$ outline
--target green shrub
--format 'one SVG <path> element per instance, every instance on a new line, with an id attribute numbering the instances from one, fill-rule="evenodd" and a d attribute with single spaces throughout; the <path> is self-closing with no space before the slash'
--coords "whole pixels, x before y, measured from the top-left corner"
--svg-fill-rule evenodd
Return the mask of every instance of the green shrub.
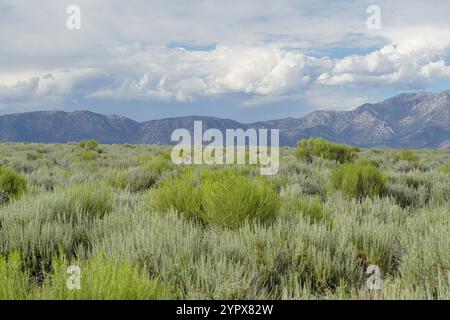
<path id="1" fill-rule="evenodd" d="M 203 178 L 201 184 L 201 192 L 203 208 L 202 216 L 203 220 L 210 224 L 231 228 L 236 228 L 246 221 L 254 220 L 265 222 L 273 220 L 278 212 L 280 205 L 280 199 L 273 186 L 265 179 L 261 177 L 254 179 L 241 176 L 231 171 L 220 170 L 206 174 Z"/>
<path id="2" fill-rule="evenodd" d="M 0 300 L 44 299 L 49 300 L 101 300 L 105 299 L 112 300 L 121 300 L 125 299 L 138 300 L 171 299 L 177 298 L 172 289 L 158 279 L 150 279 L 146 272 L 130 262 L 107 259 L 100 253 L 90 260 L 77 260 L 71 265 L 80 267 L 80 289 L 69 289 L 67 285 L 71 277 L 77 276 L 73 273 L 68 273 L 69 265 L 64 255 L 53 258 L 52 272 L 44 272 L 45 277 L 42 285 L 40 286 L 30 280 L 30 273 L 23 264 L 19 253 L 13 251 L 6 259 L 0 256 Z"/>
<path id="3" fill-rule="evenodd" d="M 113 187 L 123 189 L 127 189 L 132 192 L 138 192 L 147 190 L 151 188 L 157 181 L 157 177 L 150 171 L 140 167 L 136 167 L 126 170 L 118 170 L 108 179 Z"/>
<path id="4" fill-rule="evenodd" d="M 30 287 L 29 282 L 29 274 L 24 270 L 20 254 L 16 252 L 9 254 L 7 259 L 0 255 L 0 300 L 11 300 L 28 299 Z"/>
<path id="5" fill-rule="evenodd" d="M 438 170 L 442 173 L 450 175 L 450 167 L 443 167 Z"/>
<path id="6" fill-rule="evenodd" d="M 80 289 L 70 290 L 67 285 L 69 275 L 67 271 L 69 264 L 65 258 L 55 258 L 53 265 L 53 272 L 47 275 L 41 292 L 39 292 L 40 298 L 55 300 L 76 300 L 80 299 L 85 300 L 144 300 L 167 299 L 175 298 L 175 296 L 170 288 L 157 279 L 150 279 L 147 273 L 135 265 L 127 261 L 117 261 L 110 259 L 106 259 L 101 253 L 91 259 L 82 261 L 79 260 L 71 264 L 80 268 Z"/>
<path id="7" fill-rule="evenodd" d="M 411 207 L 412 208 L 419 208 L 425 206 L 429 202 L 430 198 L 429 191 L 426 187 L 422 185 L 417 188 L 414 188 L 404 184 L 392 183 L 387 185 L 385 193 L 394 200 L 397 204 L 403 208 Z"/>
<path id="8" fill-rule="evenodd" d="M 311 162 L 314 157 L 320 157 L 328 160 L 332 160 L 336 161 L 340 163 L 351 162 L 356 156 L 356 150 L 349 146 L 343 144 L 339 144 L 333 143 L 321 138 L 312 138 L 308 139 L 299 141 L 297 146 L 296 153 L 297 157 L 306 161 Z"/>
<path id="9" fill-rule="evenodd" d="M 78 159 L 81 161 L 92 161 L 96 159 L 97 157 L 97 153 L 95 151 L 89 150 L 84 150 L 78 157 Z"/>
<path id="10" fill-rule="evenodd" d="M 121 169 L 116 171 L 110 176 L 109 176 L 108 180 L 113 187 L 116 188 L 120 189 L 124 189 L 128 188 L 129 182 L 129 177 L 126 170 Z"/>
<path id="11" fill-rule="evenodd" d="M 335 190 L 339 190 L 346 195 L 360 199 L 364 197 L 371 196 L 382 195 L 386 184 L 386 178 L 379 169 L 371 165 L 351 164 L 344 164 L 334 170 L 331 177 L 331 182 L 332 186 Z"/>
<path id="12" fill-rule="evenodd" d="M 370 165 L 374 167 L 379 168 L 379 166 L 380 166 L 378 162 L 372 159 L 364 158 L 360 158 L 362 159 L 358 159 L 355 163 L 362 165 L 366 165 L 364 166 Z"/>
<path id="13" fill-rule="evenodd" d="M 420 159 L 415 151 L 411 150 L 403 150 L 400 152 L 395 154 L 394 159 L 397 161 L 404 160 L 402 161 L 414 162 L 418 162 Z"/>
<path id="14" fill-rule="evenodd" d="M 85 148 L 89 150 L 94 150 L 98 147 L 98 143 L 94 140 L 84 141 L 84 140 L 79 142 L 79 147 L 84 149 Z"/>
<path id="15" fill-rule="evenodd" d="M 168 158 L 167 154 L 166 154 L 162 154 L 157 156 L 150 160 L 146 166 L 144 168 L 151 173 L 156 175 L 160 175 L 165 171 L 171 170 L 174 166 L 175 165 L 171 162 L 170 153 Z"/>
<path id="16" fill-rule="evenodd" d="M 193 172 L 188 172 L 182 175 L 170 177 L 170 178 L 164 181 L 155 189 L 150 191 L 148 195 L 150 205 L 150 209 L 159 212 L 177 211 L 179 213 L 189 218 L 199 218 L 199 215 L 202 209 L 200 191 Z"/>
<path id="17" fill-rule="evenodd" d="M 247 177 L 241 176 L 232 170 L 219 170 L 209 172 L 205 170 L 196 175 L 191 170 L 182 175 L 165 180 L 157 189 L 151 191 L 149 196 L 152 209 L 162 212 L 174 210 L 190 218 L 201 219 L 206 223 L 223 227 L 236 228 L 244 222 L 249 220 L 268 221 L 274 218 L 280 205 L 279 197 L 273 185 L 263 178 L 252 179 Z"/>
<path id="18" fill-rule="evenodd" d="M 449 271 L 450 267 L 449 209 L 450 177 L 449 150 L 415 151 L 420 157 L 421 171 L 405 160 L 393 161 L 394 152 L 387 150 L 363 150 L 354 163 L 363 167 L 380 165 L 378 169 L 390 178 L 381 197 L 367 197 L 359 200 L 335 192 L 329 193 L 333 171 L 341 166 L 334 161 L 315 157 L 312 165 L 296 159 L 294 148 L 281 148 L 280 171 L 276 176 L 260 180 L 267 185 L 274 184 L 280 191 L 282 202 L 280 213 L 269 225 L 252 221 L 244 223 L 239 227 L 214 227 L 223 221 L 206 220 L 204 194 L 218 190 L 225 195 L 209 194 L 212 203 L 220 202 L 219 210 L 234 211 L 233 206 L 222 201 L 239 202 L 236 207 L 244 206 L 247 199 L 231 193 L 245 191 L 247 182 L 258 183 L 259 172 L 252 166 L 170 166 L 170 159 L 163 153 L 168 147 L 137 145 L 132 148 L 119 145 L 105 145 L 103 155 L 96 148 L 98 162 L 80 163 L 72 160 L 85 151 L 75 144 L 48 145 L 0 143 L 0 165 L 7 166 L 26 177 L 27 191 L 18 200 L 0 208 L 0 299 L 85 299 L 102 298 L 133 299 L 165 297 L 165 287 L 176 288 L 176 298 L 189 299 L 450 299 Z M 76 198 L 83 193 L 72 189 L 81 188 L 86 182 L 103 180 L 117 183 L 114 195 L 109 205 L 113 211 L 94 210 L 90 216 Z M 144 190 L 149 186 L 147 176 L 158 178 L 154 188 L 144 195 L 150 199 L 166 186 L 166 201 L 160 214 L 149 214 L 142 206 L 148 199 L 129 190 Z M 66 269 L 68 264 L 79 264 L 82 272 L 82 292 L 68 292 L 64 286 L 69 276 Z M 384 282 L 381 290 L 374 291 L 365 289 L 367 267 L 373 264 L 380 267 Z M 149 164 L 155 158 L 162 163 L 161 170 L 152 171 Z M 48 151 L 41 160 L 31 161 L 41 148 Z M 189 220 L 182 213 L 166 212 L 174 209 L 193 213 Z M 163 288 L 153 290 L 147 281 L 160 284 Z M 95 189 L 111 190 L 100 183 Z M 232 175 L 244 176 L 245 183 Z M 227 182 L 223 191 L 220 185 L 222 180 Z M 100 261 L 99 253 L 104 253 L 104 263 Z M 207 180 L 215 189 L 207 189 Z M 10 195 L 0 192 L 0 197 Z"/>
<path id="19" fill-rule="evenodd" d="M 397 163 L 397 170 L 405 172 L 415 168 L 417 168 L 421 167 L 419 155 L 418 157 L 417 153 L 413 150 L 401 150 L 403 151 L 397 153 L 394 155 L 394 159 Z"/>
<path id="20" fill-rule="evenodd" d="M 21 196 L 26 190 L 26 182 L 24 177 L 20 174 L 16 172 L 12 169 L 4 166 L 0 166 L 0 191 L 6 193 L 5 197 L 17 198 Z"/>

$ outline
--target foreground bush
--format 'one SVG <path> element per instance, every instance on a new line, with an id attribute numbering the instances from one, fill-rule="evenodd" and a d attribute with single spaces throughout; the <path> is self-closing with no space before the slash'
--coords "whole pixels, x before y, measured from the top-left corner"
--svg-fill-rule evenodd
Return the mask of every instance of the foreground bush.
<path id="1" fill-rule="evenodd" d="M 157 211 L 164 212 L 174 210 L 190 218 L 200 219 L 206 223 L 223 227 L 236 228 L 246 221 L 255 220 L 263 222 L 273 219 L 279 208 L 280 204 L 279 197 L 274 188 L 268 181 L 262 178 L 253 179 L 242 176 L 232 170 L 219 170 L 211 172 L 203 171 L 196 177 L 193 172 L 188 172 L 182 175 L 165 181 L 155 190 L 151 192 L 151 208 Z"/>
<path id="2" fill-rule="evenodd" d="M 331 183 L 333 188 L 340 191 L 348 196 L 360 199 L 364 197 L 382 195 L 386 184 L 386 178 L 379 169 L 371 165 L 351 164 L 345 164 L 334 170 L 331 177 Z"/>
<path id="3" fill-rule="evenodd" d="M 23 194 L 26 190 L 26 182 L 24 177 L 20 174 L 16 172 L 12 169 L 4 166 L 0 166 L 0 191 L 3 195 L 5 203 L 9 198 L 16 198 Z"/>
<path id="4" fill-rule="evenodd" d="M 430 199 L 429 190 L 424 186 L 419 186 L 418 188 L 408 187 L 407 185 L 396 183 L 392 183 L 387 186 L 385 192 L 387 196 L 391 197 L 397 204 L 403 208 L 411 207 L 412 208 L 419 208 L 424 206 L 428 203 Z"/>
<path id="5" fill-rule="evenodd" d="M 140 167 L 134 167 L 127 170 L 119 170 L 114 173 L 109 179 L 110 184 L 115 188 L 126 189 L 132 192 L 139 192 L 144 191 L 149 189 L 156 183 L 157 179 L 156 175 L 150 171 Z"/>
<path id="6" fill-rule="evenodd" d="M 79 266 L 81 273 L 80 290 L 70 290 L 67 286 L 68 279 L 70 276 L 67 271 L 69 264 L 65 258 L 54 259 L 53 272 L 47 275 L 42 291 L 38 293 L 42 298 L 56 300 L 70 300 L 74 299 L 93 300 L 122 300 L 126 299 L 137 300 L 143 300 L 166 299 L 174 298 L 174 295 L 169 288 L 156 279 L 150 279 L 146 273 L 135 265 L 127 261 L 118 261 L 107 259 L 101 254 L 100 254 L 89 260 L 73 262 L 71 265 Z"/>
<path id="7" fill-rule="evenodd" d="M 333 143 L 321 138 L 310 138 L 312 139 L 302 140 L 297 144 L 296 154 L 298 158 L 311 162 L 314 157 L 320 157 L 329 160 L 333 160 L 342 163 L 349 162 L 353 160 L 356 156 L 356 152 L 357 150 L 346 145 Z"/>
<path id="8" fill-rule="evenodd" d="M 1 191 L 0 192 L 0 206 L 9 202 L 9 196 L 7 192 Z"/>
<path id="9" fill-rule="evenodd" d="M 69 264 L 64 256 L 54 259 L 51 272 L 45 272 L 42 287 L 30 281 L 30 274 L 22 262 L 19 254 L 15 252 L 10 254 L 7 259 L 0 256 L 0 300 L 40 299 L 53 300 L 73 300 L 77 299 L 88 300 L 121 300 L 125 299 L 138 300 L 171 299 L 176 297 L 170 288 L 157 279 L 150 279 L 146 272 L 130 262 L 107 259 L 100 254 L 89 260 L 78 260 L 71 265 L 80 267 L 79 289 L 68 289 L 67 283 L 77 284 L 75 270 L 68 272 Z"/>

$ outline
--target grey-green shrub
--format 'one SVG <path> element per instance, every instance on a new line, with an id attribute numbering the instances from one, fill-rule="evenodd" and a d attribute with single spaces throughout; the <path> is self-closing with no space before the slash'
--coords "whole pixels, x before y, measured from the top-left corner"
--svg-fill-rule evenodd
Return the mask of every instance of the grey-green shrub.
<path id="1" fill-rule="evenodd" d="M 440 167 L 440 172 L 450 175 L 450 167 L 442 167 L 441 169 Z"/>
<path id="2" fill-rule="evenodd" d="M 351 164 L 344 164 L 334 170 L 331 177 L 331 184 L 334 190 L 338 190 L 348 196 L 360 199 L 369 196 L 378 196 L 382 195 L 385 189 L 386 182 L 386 178 L 379 169 L 371 165 Z"/>
<path id="3" fill-rule="evenodd" d="M 56 193 L 46 193 L 38 195 L 25 195 L 21 199 L 10 204 L 6 207 L 0 208 L 0 220 L 2 227 L 0 231 L 0 254 L 6 256 L 13 252 L 19 252 L 25 265 L 34 273 L 39 272 L 50 265 L 52 257 L 60 250 L 69 256 L 75 252 L 77 246 L 87 242 L 87 235 L 89 223 L 85 222 L 84 214 L 77 211 L 75 213 L 69 205 L 67 200 L 61 192 Z"/>
<path id="4" fill-rule="evenodd" d="M 1 191 L 0 192 L 0 206 L 5 204 L 9 202 L 10 198 L 9 199 L 9 194 L 7 192 Z"/>
<path id="5" fill-rule="evenodd" d="M 163 153 L 153 158 L 144 166 L 145 170 L 146 170 L 156 175 L 160 175 L 165 171 L 171 170 L 174 166 L 172 162 L 171 161 L 170 154 L 166 153 Z"/>

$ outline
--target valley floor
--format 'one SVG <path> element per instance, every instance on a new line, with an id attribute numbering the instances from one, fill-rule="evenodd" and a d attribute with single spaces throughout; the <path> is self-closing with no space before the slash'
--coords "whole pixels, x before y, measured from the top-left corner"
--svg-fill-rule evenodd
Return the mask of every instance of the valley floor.
<path id="1" fill-rule="evenodd" d="M 259 166 L 239 166 L 235 168 L 174 166 L 169 158 L 170 147 L 144 145 L 46 144 L 0 143 L 0 169 L 0 188 L 13 188 L 17 193 L 0 192 L 0 299 L 450 299 L 450 151 L 418 151 L 410 154 L 392 150 L 361 150 L 354 162 L 371 163 L 385 178 L 382 191 L 362 197 L 353 197 L 332 187 L 332 177 L 342 164 L 315 156 L 309 163 L 296 157 L 294 148 L 282 148 L 279 173 L 271 177 L 259 177 Z M 368 270 L 376 270 L 376 275 L 367 274 Z"/>

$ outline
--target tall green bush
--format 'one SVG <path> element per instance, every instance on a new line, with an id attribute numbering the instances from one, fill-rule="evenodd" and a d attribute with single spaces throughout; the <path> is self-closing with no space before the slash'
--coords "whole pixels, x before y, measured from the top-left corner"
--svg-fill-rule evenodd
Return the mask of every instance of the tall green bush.
<path id="1" fill-rule="evenodd" d="M 55 258 L 53 265 L 53 272 L 47 276 L 42 289 L 38 294 L 40 298 L 55 300 L 121 300 L 125 299 L 140 300 L 169 299 L 176 297 L 167 286 L 157 279 L 150 279 L 148 275 L 136 265 L 127 261 L 117 261 L 105 258 L 101 253 L 91 259 L 83 261 L 76 261 L 71 265 L 80 267 L 80 284 L 79 289 L 70 289 L 67 285 L 69 275 L 67 271 L 69 264 L 67 260 L 63 257 Z"/>
<path id="2" fill-rule="evenodd" d="M 6 258 L 0 255 L 0 300 L 11 300 L 26 299 L 28 298 L 30 289 L 29 274 L 26 270 L 24 271 L 23 265 L 20 254 L 18 252 L 14 252 L 9 254 Z"/>
<path id="3" fill-rule="evenodd" d="M 322 222 L 331 227 L 333 223 L 333 218 L 331 214 L 325 209 L 323 203 L 319 197 L 298 197 L 292 196 L 286 199 L 283 199 L 283 209 L 289 213 L 300 214 L 306 218 L 312 223 L 318 223 Z"/>
<path id="4" fill-rule="evenodd" d="M 241 175 L 232 170 L 220 170 L 209 172 L 205 170 L 196 175 L 191 171 L 176 177 L 171 178 L 165 181 L 156 189 L 152 191 L 149 196 L 152 209 L 163 212 L 174 210 L 190 218 L 199 219 L 209 224 L 230 228 L 236 228 L 248 220 L 269 221 L 275 217 L 280 205 L 280 199 L 273 185 L 263 178 L 252 179 Z"/>
<path id="5" fill-rule="evenodd" d="M 162 182 L 158 187 L 153 190 L 151 190 L 147 196 L 149 203 L 150 209 L 159 212 L 177 211 L 179 213 L 189 218 L 199 218 L 202 207 L 199 187 L 193 172 L 188 172 L 182 175 L 170 177 L 170 178 Z"/>
<path id="6" fill-rule="evenodd" d="M 417 163 L 420 159 L 416 152 L 413 150 L 403 150 L 395 154 L 394 159 L 397 161 L 401 161 L 401 160 L 410 162 L 415 163 Z"/>
<path id="7" fill-rule="evenodd" d="M 84 140 L 79 142 L 79 146 L 84 149 L 85 148 L 89 150 L 94 150 L 98 147 L 98 143 L 94 140 L 90 140 L 86 141 Z"/>
<path id="8" fill-rule="evenodd" d="M 378 168 L 370 165 L 352 164 L 344 164 L 334 170 L 331 177 L 331 183 L 333 188 L 340 191 L 348 196 L 360 199 L 364 197 L 381 195 L 384 191 L 387 179 Z"/>
<path id="9" fill-rule="evenodd" d="M 297 146 L 296 153 L 297 157 L 304 160 L 308 162 L 312 161 L 314 157 L 320 157 L 329 160 L 333 160 L 342 163 L 349 162 L 353 160 L 356 156 L 357 149 L 352 148 L 349 146 L 342 144 L 338 144 L 330 142 L 322 138 L 312 138 L 299 141 Z"/>
<path id="10" fill-rule="evenodd" d="M 246 221 L 256 220 L 262 222 L 270 221 L 274 219 L 278 211 L 280 204 L 279 196 L 276 192 L 274 186 L 261 177 L 254 179 L 238 175 L 232 171 L 217 171 L 205 175 L 202 181 L 202 192 L 201 192 L 203 208 L 202 217 L 207 223 L 224 227 L 232 228 L 236 228 Z"/>

